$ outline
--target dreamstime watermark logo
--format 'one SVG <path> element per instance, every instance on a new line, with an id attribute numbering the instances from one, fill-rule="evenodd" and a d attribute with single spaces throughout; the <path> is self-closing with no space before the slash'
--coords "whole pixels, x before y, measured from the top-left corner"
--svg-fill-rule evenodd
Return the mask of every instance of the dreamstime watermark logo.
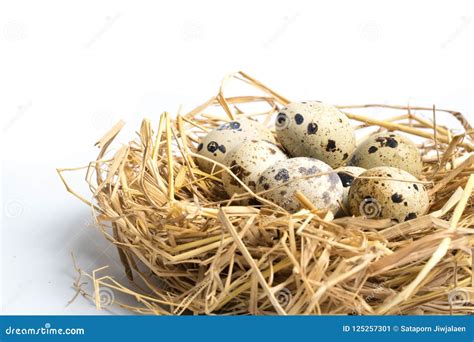
<path id="1" fill-rule="evenodd" d="M 17 199 L 11 199 L 13 200 L 9 200 L 4 203 L 4 213 L 5 217 L 10 218 L 17 218 L 23 215 L 24 211 L 25 211 L 25 207 L 22 201 Z"/>
<path id="2" fill-rule="evenodd" d="M 115 296 L 113 291 L 109 288 L 105 287 L 100 287 L 98 293 L 94 291 L 93 295 L 93 299 L 97 301 L 100 305 L 101 306 L 109 306 L 113 304 L 115 300 Z"/>
<path id="3" fill-rule="evenodd" d="M 441 46 L 442 48 L 446 48 L 449 44 L 456 40 L 463 31 L 468 27 L 472 20 L 472 19 L 473 18 L 465 16 L 461 17 L 461 24 L 457 27 L 455 31 L 450 34 L 445 41 L 442 42 Z"/>
<path id="4" fill-rule="evenodd" d="M 31 100 L 27 102 L 18 106 L 16 111 L 9 121 L 6 124 L 3 128 L 3 133 L 6 133 L 19 119 L 25 115 L 27 111 L 31 108 L 32 104 Z"/>
<path id="5" fill-rule="evenodd" d="M 301 14 L 297 12 L 289 16 L 284 17 L 282 22 L 274 32 L 267 40 L 263 42 L 263 47 L 266 48 L 270 47 L 273 44 L 287 31 L 291 24 L 293 24 L 299 16 Z"/>
<path id="6" fill-rule="evenodd" d="M 114 122 L 113 116 L 107 113 L 97 113 L 92 116 L 91 121 L 93 128 L 102 130 L 106 129 L 107 130 L 111 128 L 113 126 Z"/>
<path id="7" fill-rule="evenodd" d="M 116 13 L 115 15 L 106 17 L 104 25 L 100 28 L 100 30 L 95 33 L 84 45 L 85 48 L 91 48 L 106 32 L 110 30 L 110 29 L 117 21 L 121 16 L 121 13 Z"/>
<path id="8" fill-rule="evenodd" d="M 24 24 L 23 24 L 19 22 L 11 21 L 7 23 L 6 23 L 3 28 L 3 35 L 6 41 L 13 42 L 19 41 L 24 39 L 26 35 L 25 33 L 25 29 Z"/>
<path id="9" fill-rule="evenodd" d="M 83 222 L 84 223 L 84 227 L 89 228 L 94 228 L 96 226 L 94 222 L 92 220 L 88 219 L 84 219 Z"/>
<path id="10" fill-rule="evenodd" d="M 381 212 L 381 207 L 377 200 L 371 197 L 366 197 L 359 205 L 359 210 L 360 214 L 366 218 L 374 218 L 379 216 Z"/>
<path id="11" fill-rule="evenodd" d="M 168 292 L 172 290 L 169 284 L 162 279 L 158 277 L 156 279 L 156 287 L 165 292 Z"/>
<path id="12" fill-rule="evenodd" d="M 276 292 L 275 296 L 279 304 L 284 307 L 288 305 L 292 298 L 292 296 L 291 291 L 287 288 L 283 288 L 283 289 Z"/>
<path id="13" fill-rule="evenodd" d="M 467 290 L 463 289 L 454 289 L 448 293 L 448 303 L 452 306 L 463 306 L 471 302 L 470 294 Z"/>
<path id="14" fill-rule="evenodd" d="M 195 41 L 202 40 L 205 38 L 206 34 L 206 29 L 205 25 L 200 22 L 195 21 L 191 20 L 186 20 L 183 24 L 181 28 L 181 35 L 183 40 L 187 42 L 191 42 Z"/>
<path id="15" fill-rule="evenodd" d="M 53 328 L 51 324 L 48 322 L 41 327 L 36 328 L 30 327 L 25 327 L 19 328 L 10 326 L 5 329 L 5 334 L 8 335 L 84 335 L 86 332 L 84 328 Z"/>
<path id="16" fill-rule="evenodd" d="M 284 113 L 282 112 L 277 115 L 275 123 L 275 126 L 277 130 L 282 130 L 287 129 L 290 125 L 291 121 L 290 118 Z"/>
<path id="17" fill-rule="evenodd" d="M 361 38 L 370 42 L 374 42 L 380 39 L 381 33 L 381 28 L 379 24 L 374 20 L 371 20 L 364 22 L 359 25 L 359 33 Z"/>
<path id="18" fill-rule="evenodd" d="M 364 297 L 363 298 L 364 301 L 369 304 L 378 300 L 379 296 L 378 297 L 378 293 L 382 292 L 385 288 L 386 287 L 382 284 L 377 284 L 369 294 Z M 358 315 L 363 309 L 363 305 L 359 303 L 358 303 L 356 307 L 352 310 L 351 315 Z"/>

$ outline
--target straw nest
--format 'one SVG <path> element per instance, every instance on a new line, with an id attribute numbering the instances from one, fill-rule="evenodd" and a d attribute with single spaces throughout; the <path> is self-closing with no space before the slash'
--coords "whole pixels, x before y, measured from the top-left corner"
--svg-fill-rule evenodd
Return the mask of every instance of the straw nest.
<path id="1" fill-rule="evenodd" d="M 471 196 L 474 184 L 473 166 L 474 160 L 473 131 L 460 112 L 423 107 L 376 105 L 340 106 L 360 133 L 365 129 L 399 131 L 417 139 L 424 164 L 422 180 L 430 190 L 430 214 L 403 223 L 354 217 L 334 218 L 331 212 L 315 207 L 303 196 L 297 196 L 305 209 L 293 215 L 268 202 L 257 206 L 239 206 L 223 192 L 219 172 L 230 172 L 225 168 L 208 175 L 196 167 L 196 149 L 201 137 L 218 125 L 237 117 L 251 117 L 271 126 L 274 114 L 290 101 L 241 71 L 225 78 L 218 94 L 185 115 L 178 114 L 174 120 L 165 111 L 156 127 L 145 118 L 135 140 L 111 150 L 110 146 L 123 126 L 123 121 L 116 124 L 96 145 L 101 149 L 97 159 L 88 165 L 86 179 L 92 192 L 92 201 L 72 191 L 64 177 L 64 172 L 78 169 L 57 169 L 68 190 L 91 207 L 98 225 L 108 240 L 116 246 L 128 280 L 126 285 L 114 279 L 103 269 L 88 273 L 81 271 L 81 276 L 89 278 L 94 286 L 96 306 L 101 308 L 100 289 L 106 287 L 114 291 L 117 304 L 139 313 L 152 314 L 291 314 L 472 314 L 474 293 L 472 252 L 474 243 L 474 208 Z M 254 95 L 226 96 L 227 86 L 241 82 Z M 459 131 L 437 124 L 435 119 L 441 115 L 454 117 L 450 122 L 460 122 Z M 376 112 L 393 114 L 384 120 L 366 114 Z M 134 305 L 117 300 L 129 295 Z M 249 193 L 243 196 L 259 198 L 259 194 Z M 77 280 L 78 293 L 85 293 Z"/>

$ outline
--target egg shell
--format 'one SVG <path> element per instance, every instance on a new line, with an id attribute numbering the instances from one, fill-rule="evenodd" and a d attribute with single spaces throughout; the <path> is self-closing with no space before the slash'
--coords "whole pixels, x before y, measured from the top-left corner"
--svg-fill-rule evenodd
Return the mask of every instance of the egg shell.
<path id="1" fill-rule="evenodd" d="M 211 131 L 203 138 L 197 148 L 197 152 L 198 154 L 223 164 L 226 156 L 229 153 L 244 141 L 252 139 L 259 140 L 267 140 L 275 144 L 275 139 L 271 131 L 259 122 L 245 118 L 241 118 L 227 123 L 226 123 Z M 215 164 L 201 158 L 196 158 L 199 166 L 205 172 L 210 173 L 212 170 Z M 219 171 L 218 166 L 213 171 Z"/>
<path id="2" fill-rule="evenodd" d="M 233 172 L 236 177 L 249 187 L 252 191 L 256 192 L 256 185 L 259 177 L 262 172 L 269 167 L 280 161 L 288 158 L 284 152 L 276 145 L 268 141 L 251 139 L 241 144 L 227 155 L 223 163 Z M 227 172 L 223 172 L 222 179 L 224 187 L 229 196 L 246 192 L 245 188 L 231 175 Z"/>
<path id="3" fill-rule="evenodd" d="M 345 209 L 349 210 L 349 203 L 348 199 L 350 187 L 355 178 L 367 170 L 359 167 L 349 166 L 344 166 L 346 167 L 341 167 L 336 170 L 338 175 L 341 180 L 343 187 L 344 192 L 343 195 L 343 200 L 342 202 Z M 340 215 L 344 212 L 341 210 L 338 215 Z"/>
<path id="4" fill-rule="evenodd" d="M 330 166 L 323 162 L 312 158 L 302 157 L 298 157 L 281 161 L 265 170 L 261 175 L 257 183 L 257 190 L 262 197 L 275 203 L 290 212 L 295 212 L 302 208 L 295 196 L 296 191 L 300 191 L 319 209 L 328 209 L 336 212 L 340 207 L 339 203 L 342 201 L 343 189 L 342 184 L 337 174 Z"/>
<path id="5" fill-rule="evenodd" d="M 416 177 L 401 169 L 390 167 L 377 167 L 366 171 L 361 174 L 353 182 L 350 188 L 349 195 L 349 205 L 352 214 L 358 216 L 364 216 L 368 218 L 388 218 L 399 222 L 403 222 L 417 217 L 426 214 L 429 208 L 429 196 L 423 184 L 419 183 Z M 370 178 L 361 178 L 363 177 L 372 177 Z"/>
<path id="6" fill-rule="evenodd" d="M 354 131 L 347 116 L 335 107 L 328 104 L 312 101 L 314 102 L 289 103 L 286 108 L 281 109 L 276 118 L 276 131 L 278 139 L 291 156 L 296 157 L 310 157 L 318 159 L 326 163 L 334 168 L 341 166 L 346 162 L 355 148 L 356 144 Z"/>
<path id="7" fill-rule="evenodd" d="M 405 136 L 396 133 L 388 132 L 386 133 L 380 133 L 372 135 L 365 139 L 356 149 L 352 155 L 348 164 L 351 166 L 356 166 L 368 169 L 381 166 L 395 167 L 404 170 L 408 172 L 416 177 L 420 177 L 422 172 L 422 163 L 421 156 L 417 147 L 410 139 Z"/>

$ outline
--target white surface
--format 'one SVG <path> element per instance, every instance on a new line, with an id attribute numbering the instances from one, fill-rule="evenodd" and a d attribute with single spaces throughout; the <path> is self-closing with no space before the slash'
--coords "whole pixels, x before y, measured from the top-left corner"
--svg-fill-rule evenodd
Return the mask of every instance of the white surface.
<path id="1" fill-rule="evenodd" d="M 381 103 L 424 105 L 458 109 L 470 117 L 473 111 L 472 60 L 473 23 L 470 1 L 451 1 L 442 6 L 435 2 L 327 1 L 253 1 L 230 2 L 181 1 L 79 1 L 74 3 L 62 1 L 3 1 L 0 6 L 0 114 L 2 122 L 2 192 L 3 204 L 1 262 L 2 314 L 101 314 L 87 301 L 80 298 L 69 306 L 64 306 L 74 293 L 71 287 L 75 275 L 70 254 L 74 252 L 80 266 L 88 270 L 107 264 L 115 267 L 118 280 L 123 277 L 116 253 L 94 228 L 88 226 L 89 210 L 67 193 L 55 173 L 55 168 L 80 166 L 95 158 L 97 151 L 92 145 L 116 120 L 123 118 L 128 125 L 117 141 L 128 141 L 144 116 L 155 119 L 164 109 L 175 113 L 181 104 L 188 110 L 214 95 L 223 75 L 242 69 L 291 99 L 316 99 L 338 104 Z M 86 195 L 88 191 L 79 178 L 76 188 Z"/>

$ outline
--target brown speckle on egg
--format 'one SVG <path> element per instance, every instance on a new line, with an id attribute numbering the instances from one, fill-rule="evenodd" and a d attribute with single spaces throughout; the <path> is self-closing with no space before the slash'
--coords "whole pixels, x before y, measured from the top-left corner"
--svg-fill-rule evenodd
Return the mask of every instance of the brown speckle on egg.
<path id="1" fill-rule="evenodd" d="M 399 203 L 403 202 L 403 196 L 397 193 L 396 193 L 391 196 L 391 198 L 392 202 L 397 203 Z"/>
<path id="2" fill-rule="evenodd" d="M 335 168 L 344 164 L 355 148 L 355 134 L 347 116 L 335 107 L 321 102 L 312 101 L 305 103 L 290 103 L 285 109 L 280 111 L 275 122 L 276 132 L 280 142 L 292 157 L 312 157 L 320 160 Z M 285 123 L 279 122 L 282 115 L 284 115 Z"/>
<path id="3" fill-rule="evenodd" d="M 390 134 L 384 133 L 380 133 L 370 136 L 360 143 L 354 152 L 349 163 L 350 166 L 357 166 L 369 169 L 381 166 L 395 167 L 406 171 L 417 177 L 421 176 L 422 166 L 421 156 L 418 149 L 412 141 L 405 136 L 397 133 Z"/>
<path id="4" fill-rule="evenodd" d="M 207 146 L 207 150 L 212 153 L 213 153 L 217 150 L 219 146 L 217 142 L 213 141 L 209 142 Z"/>
<path id="5" fill-rule="evenodd" d="M 308 167 L 299 167 L 298 170 L 302 175 L 310 175 L 315 174 L 318 170 L 316 166 L 315 166 Z"/>
<path id="6" fill-rule="evenodd" d="M 395 219 L 401 222 L 423 215 L 428 211 L 429 205 L 429 198 L 426 189 L 422 186 L 418 186 L 418 191 L 413 188 L 406 187 L 407 182 L 418 181 L 414 176 L 403 170 L 391 167 L 377 167 L 363 172 L 360 177 L 354 180 L 349 191 L 349 206 L 352 214 L 358 216 L 363 216 L 369 218 L 377 217 Z M 365 203 L 367 196 L 373 199 L 371 207 L 372 211 L 367 211 L 368 206 Z M 375 177 L 390 178 L 382 183 L 377 182 Z M 376 216 L 372 216 L 376 212 Z"/>
<path id="7" fill-rule="evenodd" d="M 237 179 L 249 187 L 252 191 L 256 192 L 257 183 L 262 183 L 265 179 L 260 175 L 263 171 L 277 162 L 288 158 L 283 151 L 279 150 L 277 146 L 267 141 L 251 139 L 252 140 L 245 141 L 225 157 L 224 163 L 230 170 L 233 174 L 233 176 L 228 172 L 222 173 L 222 180 L 224 188 L 230 197 L 235 194 L 244 193 L 246 190 Z"/>
<path id="8" fill-rule="evenodd" d="M 366 170 L 358 167 L 347 166 L 345 167 L 341 167 L 336 170 L 339 177 L 343 186 L 343 201 L 342 201 L 344 208 L 348 209 L 349 205 L 349 191 L 354 179 Z M 338 212 L 339 217 L 340 216 L 345 213 L 342 210 Z"/>
<path id="9" fill-rule="evenodd" d="M 304 121 L 304 117 L 300 114 L 298 112 L 295 116 L 295 121 L 297 125 L 301 125 Z"/>
<path id="10" fill-rule="evenodd" d="M 345 187 L 350 187 L 354 179 L 354 176 L 346 172 L 338 172 L 338 176 L 339 176 L 342 182 L 344 188 Z"/>
<path id="11" fill-rule="evenodd" d="M 307 127 L 307 130 L 308 134 L 316 134 L 318 130 L 318 125 L 315 123 L 309 123 Z"/>
<path id="12" fill-rule="evenodd" d="M 275 180 L 284 182 L 288 181 L 289 177 L 289 174 L 287 169 L 280 169 L 276 175 L 274 177 Z"/>
<path id="13" fill-rule="evenodd" d="M 326 151 L 333 152 L 337 151 L 336 150 L 336 142 L 333 140 L 329 139 L 327 144 L 326 147 Z"/>
<path id="14" fill-rule="evenodd" d="M 227 155 L 242 143 L 248 140 L 254 140 L 258 141 L 265 140 L 275 143 L 275 140 L 271 131 L 263 125 L 256 121 L 245 118 L 240 119 L 223 124 L 214 130 L 209 132 L 200 142 L 197 150 L 198 154 L 222 164 Z M 196 158 L 197 163 L 202 170 L 209 173 L 214 167 L 214 171 L 217 171 L 212 162 L 201 158 Z"/>
<path id="15" fill-rule="evenodd" d="M 304 194 L 317 208 L 328 209 L 335 211 L 339 210 L 339 204 L 342 200 L 343 189 L 342 184 L 337 175 L 330 166 L 321 161 L 312 158 L 300 157 L 282 160 L 271 167 L 262 172 L 261 179 L 266 179 L 266 183 L 257 185 L 257 191 L 270 190 L 261 196 L 280 206 L 290 212 L 294 212 L 301 209 L 300 203 L 295 197 L 296 190 Z"/>
<path id="16" fill-rule="evenodd" d="M 379 136 L 375 139 L 375 141 L 380 143 L 380 147 L 384 147 L 387 146 L 391 148 L 396 148 L 398 145 L 398 141 L 393 137 L 396 135 L 390 135 L 389 137 Z"/>
<path id="17" fill-rule="evenodd" d="M 375 146 L 371 146 L 368 150 L 368 154 L 369 152 L 370 154 L 374 153 L 379 149 Z"/>

